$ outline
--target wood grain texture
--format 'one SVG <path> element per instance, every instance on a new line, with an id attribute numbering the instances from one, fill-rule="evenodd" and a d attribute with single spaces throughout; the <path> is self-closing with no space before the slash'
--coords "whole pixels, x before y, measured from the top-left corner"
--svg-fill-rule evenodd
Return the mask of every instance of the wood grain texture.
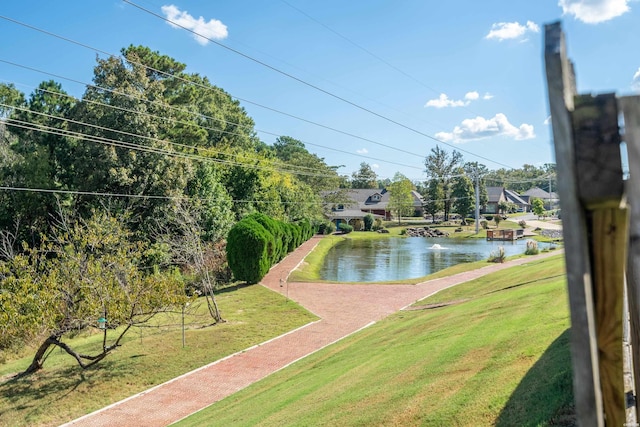
<path id="1" fill-rule="evenodd" d="M 606 425 L 621 426 L 626 422 L 626 407 L 623 368 L 623 316 L 624 290 L 628 229 L 628 210 L 616 208 L 596 209 L 592 214 L 592 246 L 593 262 L 595 311 L 599 358 L 599 366 Z"/>
<path id="2" fill-rule="evenodd" d="M 563 216 L 563 230 L 571 319 L 571 350 L 574 379 L 574 397 L 578 424 L 582 426 L 604 426 L 603 407 L 599 374 L 591 272 L 585 213 L 578 199 L 575 165 L 575 157 L 570 113 L 574 108 L 573 100 L 576 93 L 574 69 L 567 57 L 564 35 L 560 22 L 545 26 L 545 64 L 550 112 L 552 117 L 552 124 L 556 161 L 558 188 Z"/>

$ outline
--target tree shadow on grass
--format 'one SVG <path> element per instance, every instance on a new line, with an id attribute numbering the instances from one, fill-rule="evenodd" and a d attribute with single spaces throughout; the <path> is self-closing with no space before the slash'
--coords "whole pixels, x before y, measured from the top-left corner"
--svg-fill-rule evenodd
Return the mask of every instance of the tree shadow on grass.
<path id="1" fill-rule="evenodd" d="M 550 345 L 541 357 L 527 373 L 511 396 L 500 414 L 495 426 L 499 427 L 548 425 L 553 426 L 571 426 L 576 425 L 575 417 L 573 413 L 573 393 L 571 361 L 569 343 L 571 330 L 567 329 Z"/>
<path id="2" fill-rule="evenodd" d="M 0 425 L 4 425 L 6 414 L 12 410 L 19 411 L 25 420 L 47 411 L 47 406 L 55 401 L 62 401 L 68 398 L 75 399 L 74 394 L 79 393 L 86 394 L 93 384 L 97 384 L 107 382 L 116 378 L 128 375 L 128 368 L 121 366 L 115 366 L 113 361 L 102 361 L 101 363 L 84 370 L 75 365 L 71 366 L 48 370 L 46 366 L 42 370 L 27 376 L 10 379 L 0 385 L 0 400 L 7 403 L 0 405 Z"/>

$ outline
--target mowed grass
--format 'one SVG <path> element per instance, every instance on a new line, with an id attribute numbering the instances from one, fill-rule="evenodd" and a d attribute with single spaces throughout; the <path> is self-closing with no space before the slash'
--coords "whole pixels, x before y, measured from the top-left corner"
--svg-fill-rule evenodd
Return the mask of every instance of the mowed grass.
<path id="1" fill-rule="evenodd" d="M 226 356 L 262 342 L 317 319 L 296 304 L 260 285 L 229 289 L 220 293 L 217 299 L 226 323 L 202 328 L 201 325 L 211 321 L 204 303 L 185 317 L 186 328 L 186 347 L 182 348 L 181 313 L 157 316 L 148 328 L 131 331 L 125 338 L 121 347 L 96 366 L 82 371 L 72 358 L 58 349 L 54 350 L 47 360 L 42 371 L 22 379 L 6 381 L 10 374 L 24 370 L 31 360 L 29 356 L 4 362 L 0 366 L 0 377 L 5 377 L 0 386 L 0 426 L 58 425 L 98 409 Z M 95 345 L 101 345 L 101 334 L 70 339 L 69 343 L 86 352 L 95 352 Z"/>
<path id="2" fill-rule="evenodd" d="M 178 426 L 307 426 L 312 425 L 339 426 L 481 426 L 486 425 L 515 426 L 562 425 L 571 412 L 572 386 L 568 336 L 569 318 L 562 257 L 557 257 L 512 268 L 435 295 L 420 304 L 465 299 L 465 302 L 434 309 L 418 305 L 411 311 L 402 311 L 303 360 L 183 420 Z"/>

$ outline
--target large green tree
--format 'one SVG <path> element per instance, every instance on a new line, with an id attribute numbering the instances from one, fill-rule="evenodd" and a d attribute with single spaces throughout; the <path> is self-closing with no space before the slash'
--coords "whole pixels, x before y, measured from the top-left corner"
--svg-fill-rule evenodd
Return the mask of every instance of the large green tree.
<path id="1" fill-rule="evenodd" d="M 378 188 L 377 175 L 370 165 L 366 162 L 362 162 L 358 171 L 352 172 L 351 187 L 355 189 L 373 189 Z"/>
<path id="2" fill-rule="evenodd" d="M 425 189 L 425 193 L 423 194 L 424 204 L 424 209 L 427 214 L 431 215 L 433 221 L 435 221 L 435 217 L 438 213 L 443 211 L 444 207 L 444 193 L 442 187 L 437 179 L 432 179 L 428 181 Z"/>
<path id="3" fill-rule="evenodd" d="M 475 207 L 475 192 L 474 185 L 471 179 L 465 175 L 455 178 L 452 190 L 453 205 L 452 208 L 455 212 L 462 216 L 463 219 L 467 217 L 471 213 L 472 213 Z"/>
<path id="4" fill-rule="evenodd" d="M 450 154 L 436 145 L 425 159 L 425 172 L 429 181 L 436 180 L 441 187 L 444 198 L 444 203 L 443 208 L 445 222 L 449 219 L 452 203 L 452 195 L 454 179 L 459 173 L 459 169 L 462 164 L 463 159 L 462 154 L 455 150 Z"/>
<path id="5" fill-rule="evenodd" d="M 389 196 L 388 209 L 397 217 L 399 225 L 403 216 L 408 216 L 414 212 L 413 185 L 407 177 L 398 172 L 394 176 L 392 181 L 387 188 L 390 194 Z"/>

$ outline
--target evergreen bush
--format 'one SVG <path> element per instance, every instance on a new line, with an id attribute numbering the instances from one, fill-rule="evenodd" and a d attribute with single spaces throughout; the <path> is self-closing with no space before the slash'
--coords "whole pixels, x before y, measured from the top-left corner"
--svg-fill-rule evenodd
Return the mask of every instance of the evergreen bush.
<path id="1" fill-rule="evenodd" d="M 259 223 L 255 219 L 247 217 L 235 224 L 228 233 L 226 251 L 228 264 L 236 280 L 244 281 L 248 283 L 256 283 L 260 281 L 269 270 L 271 263 L 271 255 L 269 252 L 269 247 L 273 247 L 273 236 Z"/>

